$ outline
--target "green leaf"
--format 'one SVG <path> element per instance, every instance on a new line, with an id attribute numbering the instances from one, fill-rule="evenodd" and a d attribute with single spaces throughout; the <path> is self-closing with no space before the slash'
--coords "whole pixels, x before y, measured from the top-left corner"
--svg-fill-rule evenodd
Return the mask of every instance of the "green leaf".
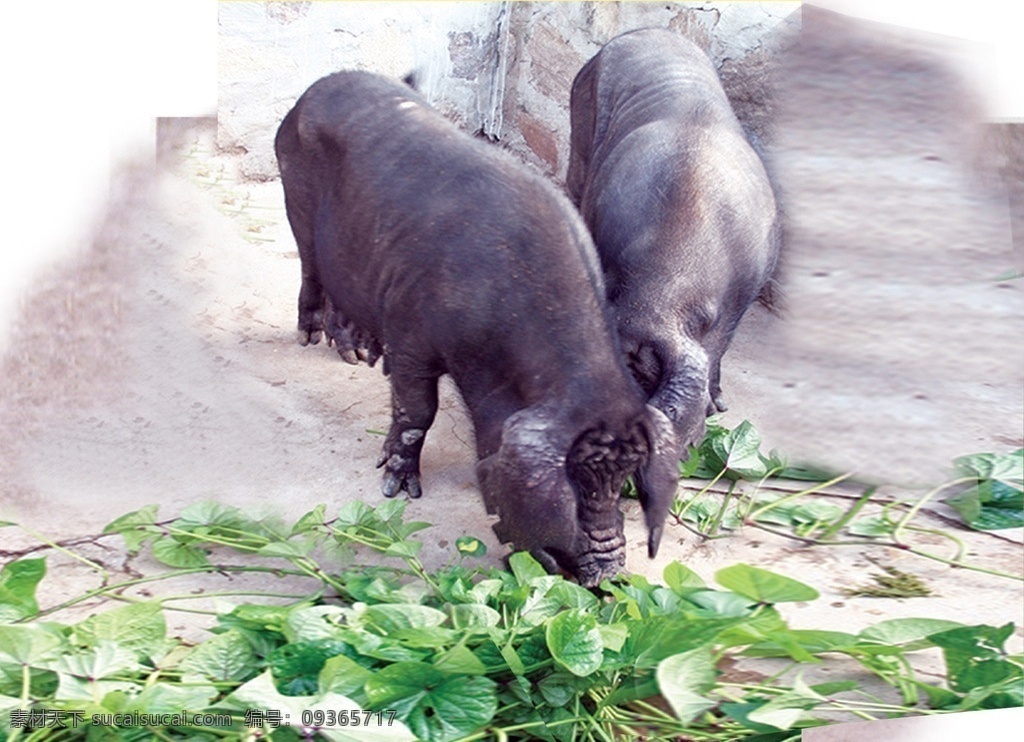
<path id="1" fill-rule="evenodd" d="M 208 551 L 184 542 L 170 536 L 163 536 L 153 542 L 153 554 L 156 559 L 165 565 L 177 568 L 189 568 L 206 566 L 210 564 L 207 558 Z"/>
<path id="2" fill-rule="evenodd" d="M 398 629 L 386 636 L 390 644 L 401 643 L 401 648 L 416 649 L 426 649 L 439 650 L 457 643 L 460 637 L 458 632 L 444 627 L 432 627 L 419 629 Z"/>
<path id="3" fill-rule="evenodd" d="M 374 515 L 383 522 L 400 522 L 408 502 L 405 498 L 394 498 L 380 503 L 374 510 Z"/>
<path id="4" fill-rule="evenodd" d="M 319 689 L 319 675 L 328 658 L 353 651 L 348 645 L 340 640 L 327 638 L 313 641 L 289 643 L 276 648 L 267 658 L 267 666 L 271 669 L 278 689 L 286 695 L 311 695 Z"/>
<path id="5" fill-rule="evenodd" d="M 965 626 L 960 623 L 943 619 L 919 618 L 902 618 L 885 620 L 864 629 L 857 635 L 860 642 L 875 643 L 888 646 L 913 645 L 929 646 L 932 642 L 924 641 L 931 635 L 944 631 Z"/>
<path id="6" fill-rule="evenodd" d="M 814 655 L 829 652 L 845 652 L 856 645 L 857 637 L 848 633 L 819 630 L 799 630 L 785 629 L 772 632 L 767 640 L 753 644 L 743 652 L 746 656 L 769 657 L 789 656 L 798 661 L 815 661 Z"/>
<path id="7" fill-rule="evenodd" d="M 829 522 L 836 520 L 843 515 L 844 509 L 829 502 L 817 501 L 806 501 L 798 504 L 791 509 L 790 514 L 794 521 L 798 523 L 806 523 Z"/>
<path id="8" fill-rule="evenodd" d="M 119 533 L 124 539 L 130 553 L 137 553 L 143 544 L 161 533 L 161 529 L 156 525 L 157 505 L 150 505 L 121 516 L 110 523 L 103 529 L 103 533 Z"/>
<path id="9" fill-rule="evenodd" d="M 964 626 L 930 635 L 928 640 L 942 648 L 951 689 L 958 692 L 967 692 L 1022 677 L 1022 667 L 1005 659 L 1004 643 L 1013 634 L 1014 625 L 1009 623 L 1001 627 L 984 626 Z"/>
<path id="10" fill-rule="evenodd" d="M 270 640 L 276 643 L 280 636 L 284 634 L 288 620 L 292 615 L 293 611 L 298 612 L 304 610 L 306 605 L 296 609 L 296 606 L 251 604 L 244 603 L 233 607 L 229 613 L 218 615 L 218 622 L 223 629 L 240 629 L 250 638 L 262 634 L 272 634 Z M 329 612 L 332 607 L 323 606 L 323 613 Z"/>
<path id="11" fill-rule="evenodd" d="M 406 539 L 410 535 L 421 530 L 432 528 L 433 524 L 421 521 L 412 521 L 410 522 L 400 522 L 396 525 L 392 526 L 402 539 Z"/>
<path id="12" fill-rule="evenodd" d="M 645 675 L 635 674 L 631 676 L 627 675 L 620 682 L 617 689 L 610 694 L 604 701 L 605 706 L 630 704 L 632 701 L 649 699 L 657 695 L 659 691 L 656 676 L 650 673 Z"/>
<path id="13" fill-rule="evenodd" d="M 447 676 L 437 669 L 422 663 L 399 662 L 379 670 L 365 684 L 370 707 L 374 709 L 394 709 L 420 739 L 435 741 L 453 740 L 465 736 L 487 724 L 493 718 L 497 708 L 497 696 L 495 683 L 484 676 Z"/>
<path id="14" fill-rule="evenodd" d="M 109 640 L 102 640 L 96 646 L 74 653 L 65 654 L 52 663 L 52 668 L 58 672 L 86 679 L 101 679 L 133 672 L 139 668 L 135 653 L 129 649 Z"/>
<path id="15" fill-rule="evenodd" d="M 174 523 L 176 527 L 185 530 L 195 530 L 201 528 L 212 530 L 235 532 L 240 534 L 249 533 L 259 533 L 263 530 L 261 525 L 246 516 L 239 508 L 212 501 L 201 501 L 189 505 L 184 508 Z"/>
<path id="16" fill-rule="evenodd" d="M 547 576 L 540 578 L 533 578 L 531 582 L 533 586 L 519 613 L 521 625 L 532 626 L 540 625 L 560 612 L 563 606 L 562 602 L 549 594 L 558 582 L 563 582 L 563 578 L 555 576 Z"/>
<path id="17" fill-rule="evenodd" d="M 453 628 L 461 630 L 485 629 L 493 626 L 497 626 L 501 619 L 500 614 L 489 606 L 478 604 L 457 604 L 450 607 L 450 613 Z"/>
<path id="18" fill-rule="evenodd" d="M 514 642 L 515 636 L 507 632 L 496 629 L 491 629 L 489 633 L 490 639 L 513 674 L 521 676 L 526 674 L 525 664 L 514 646 Z"/>
<path id="19" fill-rule="evenodd" d="M 768 471 L 760 452 L 760 437 L 753 425 L 745 419 L 736 428 L 722 436 L 711 438 L 710 446 L 715 455 L 728 470 L 741 478 L 754 479 L 763 477 Z"/>
<path id="20" fill-rule="evenodd" d="M 1024 491 L 1003 482 L 989 479 L 981 482 L 977 485 L 957 495 L 946 499 L 945 502 L 955 509 L 969 526 L 976 530 L 997 530 L 1024 526 Z"/>
<path id="21" fill-rule="evenodd" d="M 749 713 L 747 718 L 752 721 L 784 730 L 790 729 L 799 722 L 805 711 L 814 708 L 828 700 L 807 686 L 799 677 L 795 682 L 792 690 L 774 697 L 758 709 Z"/>
<path id="22" fill-rule="evenodd" d="M 345 503 L 339 509 L 335 522 L 335 526 L 339 528 L 350 526 L 358 525 L 369 519 L 374 511 L 365 503 L 358 500 L 354 500 Z"/>
<path id="23" fill-rule="evenodd" d="M 613 623 L 611 624 L 599 623 L 598 628 L 604 648 L 613 652 L 619 652 L 624 645 L 629 635 L 629 628 L 627 624 L 623 623 Z"/>
<path id="24" fill-rule="evenodd" d="M 770 571 L 744 564 L 738 564 L 719 570 L 715 575 L 716 581 L 722 586 L 739 594 L 762 603 L 794 602 L 816 600 L 819 596 L 818 591 L 803 583 Z"/>
<path id="25" fill-rule="evenodd" d="M 326 522 L 326 505 L 321 503 L 317 505 L 314 509 L 305 514 L 295 523 L 290 532 L 290 536 L 311 532 L 327 532 L 328 528 Z"/>
<path id="26" fill-rule="evenodd" d="M 58 686 L 53 698 L 63 706 L 70 705 L 65 702 L 84 702 L 94 704 L 100 699 L 104 700 L 112 694 L 133 695 L 141 690 L 139 684 L 133 682 L 117 680 L 96 680 L 69 674 L 57 673 L 59 680 Z M 102 711 L 113 711 L 113 709 L 100 706 Z"/>
<path id="27" fill-rule="evenodd" d="M 654 614 L 672 614 L 677 612 L 684 603 L 684 599 L 680 595 L 665 587 L 658 586 L 651 592 L 652 604 L 651 609 Z"/>
<path id="28" fill-rule="evenodd" d="M 542 565 L 527 552 L 515 552 L 508 559 L 509 565 L 519 585 L 525 585 L 530 584 L 531 580 L 549 576 L 547 572 Z"/>
<path id="29" fill-rule="evenodd" d="M 699 470 L 702 469 L 704 463 L 701 454 L 700 449 L 692 446 L 688 447 L 688 455 L 680 461 L 678 469 L 680 478 L 685 479 L 696 477 Z M 709 476 L 713 477 L 714 473 Z"/>
<path id="30" fill-rule="evenodd" d="M 810 686 L 813 692 L 826 696 L 855 690 L 860 687 L 860 682 L 853 680 L 847 681 L 836 681 L 821 683 Z"/>
<path id="31" fill-rule="evenodd" d="M 487 668 L 475 654 L 463 644 L 459 644 L 436 657 L 433 663 L 434 667 L 447 674 L 482 675 L 486 673 Z"/>
<path id="32" fill-rule="evenodd" d="M 1011 453 L 1003 454 L 986 453 L 963 456 L 954 460 L 954 464 L 960 473 L 965 476 L 973 476 L 981 480 L 989 479 L 1024 486 L 1024 449 L 1019 449 Z"/>
<path id="33" fill-rule="evenodd" d="M 556 672 L 545 676 L 537 683 L 537 689 L 546 703 L 553 708 L 564 707 L 571 701 L 587 691 L 591 687 L 591 682 L 570 673 Z"/>
<path id="34" fill-rule="evenodd" d="M 484 579 L 477 583 L 469 590 L 468 597 L 473 603 L 484 604 L 498 595 L 502 587 L 502 582 L 498 579 Z"/>
<path id="35" fill-rule="evenodd" d="M 724 703 L 720 704 L 719 709 L 729 717 L 740 723 L 746 728 L 756 733 L 763 734 L 769 734 L 782 731 L 773 726 L 756 722 L 749 718 L 750 713 L 759 709 L 765 705 L 766 701 L 759 701 L 757 702 L 735 703 Z"/>
<path id="36" fill-rule="evenodd" d="M 412 540 L 405 540 L 390 543 L 383 552 L 388 555 L 408 558 L 415 557 L 423 546 L 423 542 Z"/>
<path id="37" fill-rule="evenodd" d="M 558 614 L 549 621 L 546 628 L 546 642 L 553 659 L 574 674 L 580 676 L 590 675 L 600 667 L 603 659 L 603 642 L 595 618 L 591 615 L 575 609 L 571 609 Z"/>
<path id="38" fill-rule="evenodd" d="M 753 607 L 756 607 L 756 601 L 736 593 L 709 589 L 692 591 L 687 596 L 687 600 L 713 614 L 722 617 L 742 617 L 749 616 Z"/>
<path id="39" fill-rule="evenodd" d="M 158 682 L 148 686 L 136 696 L 129 699 L 121 713 L 169 714 L 182 713 L 183 711 L 194 712 L 207 708 L 218 694 L 218 690 L 213 685 L 187 685 L 165 682 Z"/>
<path id="40" fill-rule="evenodd" d="M 389 635 L 401 629 L 414 629 L 431 628 L 439 626 L 447 620 L 447 616 L 442 611 L 426 606 L 414 604 L 384 604 L 368 606 L 361 615 L 362 623 L 383 635 Z"/>
<path id="41" fill-rule="evenodd" d="M 323 711 L 340 719 L 343 711 L 351 720 L 351 713 L 360 710 L 360 706 L 344 695 L 329 693 L 313 696 L 285 696 L 275 688 L 271 673 L 267 671 L 240 686 L 225 699 L 216 704 L 217 708 L 231 709 L 243 713 L 251 709 L 259 709 L 280 711 L 285 725 L 295 728 L 295 736 L 304 739 L 308 738 L 308 732 L 300 727 L 304 712 Z M 384 713 L 382 722 L 378 723 L 375 715 L 370 715 L 369 724 L 357 726 L 352 724 L 316 728 L 316 734 L 332 742 L 411 742 L 417 738 L 400 720 L 388 721 L 388 715 Z M 273 738 L 286 737 L 274 730 Z M 360 722 L 364 717 L 360 713 Z"/>
<path id="42" fill-rule="evenodd" d="M 35 597 L 36 588 L 46 573 L 46 564 L 44 558 L 24 559 L 7 563 L 0 571 L 0 619 L 11 621 L 35 615 L 39 609 Z"/>
<path id="43" fill-rule="evenodd" d="M 547 592 L 546 597 L 556 601 L 565 607 L 589 611 L 596 609 L 600 602 L 592 592 L 575 583 L 562 579 L 557 579 Z"/>
<path id="44" fill-rule="evenodd" d="M 964 700 L 962 696 L 958 694 L 941 687 L 931 685 L 915 680 L 914 685 L 926 694 L 929 708 L 944 710 L 957 710 Z"/>
<path id="45" fill-rule="evenodd" d="M 737 620 L 729 627 L 716 637 L 716 641 L 720 642 L 726 647 L 746 646 L 769 640 L 780 633 L 790 631 L 788 626 L 774 607 L 760 607 L 756 613 Z M 731 595 L 736 595 L 731 593 L 725 593 Z"/>
<path id="46" fill-rule="evenodd" d="M 879 538 L 890 536 L 895 530 L 895 524 L 890 522 L 879 516 L 873 516 L 855 520 L 847 528 L 848 532 L 853 535 L 874 538 Z"/>
<path id="47" fill-rule="evenodd" d="M 653 668 L 670 656 L 712 643 L 718 635 L 744 619 L 738 618 L 716 618 L 694 619 L 684 615 L 675 616 L 652 616 L 642 621 L 636 622 L 632 628 L 624 649 L 625 654 L 634 658 L 634 665 L 638 668 Z"/>
<path id="48" fill-rule="evenodd" d="M 711 647 L 700 647 L 695 649 L 668 657 L 657 665 L 656 676 L 660 692 L 667 701 L 680 721 L 686 723 L 692 720 L 703 711 L 715 705 L 706 695 L 715 685 L 715 669 Z"/>
<path id="49" fill-rule="evenodd" d="M 298 605 L 289 610 L 283 626 L 283 632 L 289 641 L 311 641 L 319 639 L 335 638 L 343 621 L 345 609 L 339 606 L 329 605 Z"/>
<path id="50" fill-rule="evenodd" d="M 121 691 L 134 694 L 139 688 L 139 684 L 124 679 L 138 674 L 141 668 L 136 660 L 135 653 L 119 646 L 115 642 L 104 640 L 97 646 L 74 653 L 65 654 L 52 663 L 52 667 L 57 673 L 59 684 L 54 697 L 58 701 L 89 701 L 94 702 L 112 692 Z"/>
<path id="51" fill-rule="evenodd" d="M 231 630 L 222 634 L 218 634 L 196 646 L 192 653 L 181 662 L 180 669 L 184 672 L 198 674 L 212 681 L 238 681 L 250 679 L 257 666 L 257 658 L 246 638 L 237 630 Z"/>
<path id="52" fill-rule="evenodd" d="M 663 577 L 666 585 L 676 593 L 680 595 L 684 595 L 693 590 L 706 587 L 705 582 L 696 572 L 676 561 L 673 561 L 666 566 L 663 573 Z"/>
<path id="53" fill-rule="evenodd" d="M 364 689 L 365 683 L 374 673 L 351 658 L 341 654 L 329 658 L 325 661 L 318 678 L 318 689 L 321 694 L 334 693 L 349 697 L 362 705 L 366 701 Z"/>
<path id="54" fill-rule="evenodd" d="M 165 650 L 166 621 L 161 604 L 156 601 L 130 604 L 95 614 L 75 625 L 74 632 L 79 642 L 93 646 L 104 640 L 112 641 L 129 650 L 154 659 Z"/>
<path id="55" fill-rule="evenodd" d="M 44 667 L 48 661 L 58 656 L 65 651 L 65 640 L 54 629 L 51 625 L 41 624 L 31 624 L 29 625 L 0 625 L 0 662 L 7 662 L 34 667 Z"/>
<path id="56" fill-rule="evenodd" d="M 481 557 L 487 553 L 486 545 L 478 539 L 473 537 L 464 536 L 456 539 L 456 547 L 460 554 L 464 556 Z"/>

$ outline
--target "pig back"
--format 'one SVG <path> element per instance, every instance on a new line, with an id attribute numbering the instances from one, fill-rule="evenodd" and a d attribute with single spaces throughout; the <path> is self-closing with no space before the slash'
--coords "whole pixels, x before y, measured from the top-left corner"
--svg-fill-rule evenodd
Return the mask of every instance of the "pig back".
<path id="1" fill-rule="evenodd" d="M 305 93 L 285 119 L 278 135 L 278 152 L 288 207 L 309 222 L 316 268 L 328 296 L 346 317 L 395 352 L 415 357 L 416 364 L 452 374 L 468 402 L 497 382 L 495 374 L 512 379 L 518 395 L 528 404 L 581 375 L 604 375 L 617 365 L 613 336 L 603 306 L 603 279 L 589 235 L 572 206 L 545 181 L 492 146 L 463 134 L 408 87 L 368 73 L 344 72 L 319 80 Z"/>

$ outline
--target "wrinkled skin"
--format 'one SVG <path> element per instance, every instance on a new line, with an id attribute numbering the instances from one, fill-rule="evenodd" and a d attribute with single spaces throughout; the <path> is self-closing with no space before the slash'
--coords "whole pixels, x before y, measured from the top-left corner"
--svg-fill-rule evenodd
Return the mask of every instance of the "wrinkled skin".
<path id="1" fill-rule="evenodd" d="M 653 557 L 677 485 L 676 448 L 670 421 L 649 405 L 624 364 L 604 302 L 600 269 L 590 237 L 571 205 L 543 181 L 495 149 L 458 131 L 410 88 L 369 73 L 343 72 L 318 81 L 303 95 L 281 125 L 275 142 L 288 214 L 303 266 L 298 313 L 300 343 L 318 342 L 325 333 L 345 359 L 374 361 L 382 354 L 391 385 L 393 414 L 381 458 L 384 496 L 421 495 L 419 456 L 436 411 L 438 377 L 451 374 L 467 406 L 475 428 L 480 486 L 488 509 L 501 517 L 495 531 L 518 548 L 531 550 L 549 569 L 564 568 L 588 586 L 618 572 L 624 564 L 624 539 L 617 495 L 626 476 L 636 473 L 650 535 L 649 551 Z"/>
<path id="2" fill-rule="evenodd" d="M 648 29 L 626 33 L 612 40 L 578 72 L 571 91 L 571 150 L 567 187 L 593 235 L 605 277 L 607 294 L 627 362 L 651 402 L 673 422 L 680 447 L 697 444 L 703 438 L 706 415 L 726 409 L 720 386 L 720 363 L 740 319 L 770 278 L 778 255 L 778 220 L 773 192 L 760 159 L 749 144 L 731 108 L 710 60 L 695 44 L 667 30 Z"/>

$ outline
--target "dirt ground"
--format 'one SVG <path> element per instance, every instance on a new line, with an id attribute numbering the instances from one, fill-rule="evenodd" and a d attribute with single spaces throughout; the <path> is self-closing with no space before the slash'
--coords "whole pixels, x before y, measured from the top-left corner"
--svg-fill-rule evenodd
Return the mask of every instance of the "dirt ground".
<path id="1" fill-rule="evenodd" d="M 51 268 L 26 297 L 0 370 L 0 518 L 25 526 L 0 530 L 0 550 L 9 555 L 39 542 L 97 533 L 117 515 L 156 502 L 166 517 L 207 498 L 294 520 L 320 502 L 379 501 L 380 472 L 374 467 L 390 412 L 387 382 L 378 369 L 348 366 L 325 346 L 301 348 L 294 340 L 299 261 L 284 215 L 280 184 L 244 182 L 236 176 L 236 158 L 214 150 L 211 122 L 162 126 L 160 166 L 125 173 L 104 227 L 90 250 Z M 1022 445 L 1021 281 L 996 279 L 1014 267 L 1006 191 L 971 126 L 970 96 L 941 68 L 928 44 L 915 40 L 897 43 L 873 26 L 841 24 L 833 15 L 805 13 L 803 43 L 787 58 L 780 90 L 772 165 L 788 215 L 785 317 L 752 308 L 725 359 L 723 386 L 730 403 L 725 425 L 749 419 L 764 433 L 768 447 L 889 482 L 942 481 L 952 457 L 982 451 L 1006 452 Z M 627 502 L 628 569 L 658 579 L 666 563 L 680 559 L 710 582 L 717 567 L 746 561 L 814 584 L 822 599 L 786 609 L 795 627 L 852 631 L 891 616 L 923 616 L 989 624 L 1024 623 L 1021 582 L 963 570 L 877 547 L 806 547 L 753 529 L 708 542 L 677 526 L 669 528 L 657 561 L 647 560 L 639 507 Z M 476 489 L 471 431 L 457 395 L 446 382 L 438 415 L 422 453 L 424 497 L 408 504 L 408 516 L 436 524 L 421 534 L 428 566 L 448 561 L 456 538 L 467 533 L 485 539 L 492 564 L 502 556 Z M 841 591 L 875 569 L 866 556 L 914 573 L 934 588 L 934 598 L 895 599 L 846 598 Z M 931 516 L 921 516 L 965 540 L 973 564 L 1020 575 L 1022 532 L 967 533 Z M 51 603 L 95 579 L 84 566 L 53 552 L 40 603 Z M 114 539 L 81 548 L 116 571 L 155 569 L 147 556 L 125 563 Z M 921 490 L 888 486 L 889 496 L 917 497 Z M 946 548 L 941 537 L 930 537 L 937 552 Z M 171 631 L 192 631 L 189 618 Z"/>

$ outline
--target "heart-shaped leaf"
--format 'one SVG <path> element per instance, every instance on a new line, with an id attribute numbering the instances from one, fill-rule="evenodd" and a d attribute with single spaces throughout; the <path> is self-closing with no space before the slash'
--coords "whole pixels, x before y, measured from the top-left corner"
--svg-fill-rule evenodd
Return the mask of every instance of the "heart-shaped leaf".
<path id="1" fill-rule="evenodd" d="M 546 642 L 553 659 L 574 674 L 580 676 L 590 675 L 599 668 L 603 659 L 603 641 L 594 616 L 572 608 L 551 618 L 546 627 Z"/>
<path id="2" fill-rule="evenodd" d="M 763 569 L 744 564 L 738 564 L 719 570 L 715 575 L 716 581 L 725 588 L 761 603 L 771 603 L 805 601 L 814 600 L 820 596 L 816 589 L 791 578 Z"/>

